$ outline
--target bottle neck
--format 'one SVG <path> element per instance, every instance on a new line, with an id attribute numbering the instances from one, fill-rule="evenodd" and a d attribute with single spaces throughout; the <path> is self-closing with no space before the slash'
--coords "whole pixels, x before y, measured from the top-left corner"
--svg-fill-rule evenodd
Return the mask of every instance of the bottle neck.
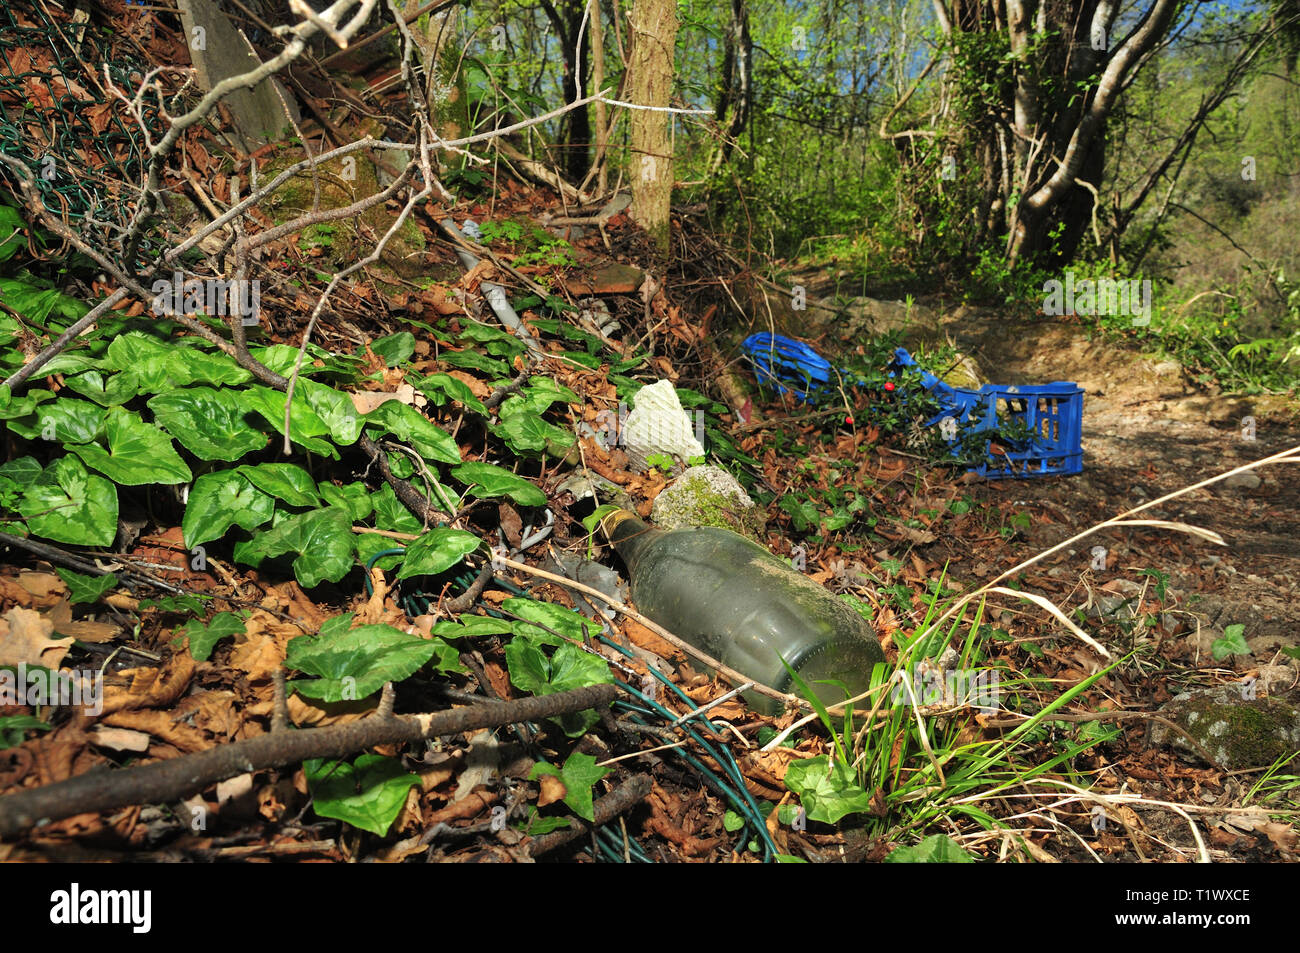
<path id="1" fill-rule="evenodd" d="M 645 546 L 664 531 L 649 526 L 630 510 L 620 509 L 606 516 L 601 522 L 603 531 L 630 571 L 634 571 L 636 563 Z"/>

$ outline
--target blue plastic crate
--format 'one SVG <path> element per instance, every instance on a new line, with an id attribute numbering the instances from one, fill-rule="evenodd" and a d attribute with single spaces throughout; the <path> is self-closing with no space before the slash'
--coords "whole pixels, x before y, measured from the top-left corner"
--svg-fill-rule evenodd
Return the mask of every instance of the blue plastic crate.
<path id="1" fill-rule="evenodd" d="M 949 443 L 956 443 L 964 432 L 995 431 L 999 425 L 999 415 L 1023 423 L 1032 436 L 1021 446 L 1007 446 L 1005 438 L 1000 442 L 1001 452 L 992 453 L 992 439 L 985 441 L 985 461 L 971 470 L 989 479 L 1077 474 L 1082 471 L 1082 424 L 1083 390 L 1074 383 L 1060 381 L 1039 385 L 985 385 L 978 390 L 954 388 L 922 370 L 922 384 L 938 399 L 941 409 L 925 426 L 943 425 L 944 418 L 952 418 L 958 427 Z M 915 362 L 904 348 L 895 352 L 895 366 L 916 367 Z"/>
<path id="2" fill-rule="evenodd" d="M 808 345 L 788 337 L 763 332 L 751 335 L 743 341 L 741 346 L 754 370 L 760 386 L 776 390 L 780 394 L 790 394 L 801 402 L 810 403 L 836 392 L 837 376 L 831 365 Z"/>

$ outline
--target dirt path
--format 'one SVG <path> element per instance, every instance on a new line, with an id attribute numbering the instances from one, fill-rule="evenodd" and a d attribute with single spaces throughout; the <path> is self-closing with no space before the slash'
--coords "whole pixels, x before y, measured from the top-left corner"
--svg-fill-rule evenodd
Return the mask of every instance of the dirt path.
<path id="1" fill-rule="evenodd" d="M 1052 544 L 1068 537 L 1073 530 L 1249 462 L 1300 445 L 1300 432 L 1291 409 L 1277 399 L 1230 398 L 1197 390 L 1177 361 L 1157 361 L 1099 340 L 1088 340 L 1079 326 L 1038 321 L 1019 325 L 994 315 L 967 310 L 942 323 L 963 351 L 972 355 L 988 379 L 1018 383 L 1074 380 L 1084 387 L 1084 473 L 1071 478 L 1016 482 L 1016 499 L 1054 504 L 1075 518 L 1064 524 L 1034 525 L 1030 545 Z M 1269 661 L 1278 645 L 1300 645 L 1300 482 L 1292 464 L 1262 468 L 1171 501 L 1141 516 L 1187 522 L 1221 533 L 1228 547 L 1157 531 L 1110 531 L 1056 564 L 1084 567 L 1094 544 L 1108 547 L 1107 575 L 1151 569 L 1167 572 L 1176 596 L 1214 630 L 1199 637 L 1205 645 L 1227 625 L 1241 622 L 1257 663 Z M 1249 417 L 1254 417 L 1253 439 L 1249 439 Z"/>
<path id="2" fill-rule="evenodd" d="M 1089 332 L 1077 319 L 1014 315 L 1002 309 L 978 308 L 936 301 L 908 303 L 844 297 L 855 292 L 826 272 L 804 272 L 791 279 L 807 287 L 809 301 L 827 304 L 837 292 L 838 315 L 818 308 L 795 319 L 810 320 L 827 347 L 850 345 L 863 334 L 900 329 L 909 348 L 935 342 L 952 343 L 967 359 L 959 369 L 983 382 L 1023 384 L 1070 380 L 1084 387 L 1083 474 L 1061 479 L 997 481 L 972 487 L 974 497 L 1023 501 L 1030 510 L 1053 511 L 1050 521 L 1035 519 L 1022 550 L 1026 557 L 1100 520 L 1241 465 L 1300 445 L 1300 403 L 1276 397 L 1228 397 L 1196 385 L 1178 362 L 1150 357 Z M 1073 553 L 1063 552 L 1047 563 L 1065 573 L 1088 569 L 1093 545 L 1107 546 L 1107 569 L 1092 576 L 1098 584 L 1145 569 L 1167 573 L 1180 607 L 1194 611 L 1205 630 L 1197 640 L 1204 649 L 1228 624 L 1241 623 L 1258 664 L 1274 659 L 1276 647 L 1300 645 L 1300 473 L 1293 464 L 1268 467 L 1182 497 L 1140 515 L 1186 522 L 1219 532 L 1229 544 L 1224 548 L 1184 535 L 1152 530 L 1112 530 L 1090 539 Z M 1249 418 L 1254 418 L 1254 440 L 1243 436 Z"/>

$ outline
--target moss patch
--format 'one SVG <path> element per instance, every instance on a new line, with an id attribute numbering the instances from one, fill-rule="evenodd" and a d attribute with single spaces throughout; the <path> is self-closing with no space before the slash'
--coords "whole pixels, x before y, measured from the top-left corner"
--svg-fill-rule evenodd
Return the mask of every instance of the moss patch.
<path id="1" fill-rule="evenodd" d="M 1179 695 L 1160 709 L 1162 714 L 1186 730 L 1200 745 L 1218 767 L 1229 770 L 1266 766 L 1280 758 L 1300 750 L 1300 713 L 1290 705 L 1274 697 L 1243 699 L 1240 686 L 1228 685 L 1212 689 Z M 1151 739 L 1158 744 L 1167 743 L 1180 750 L 1201 756 L 1187 739 L 1160 724 L 1154 724 Z"/>
<path id="2" fill-rule="evenodd" d="M 325 210 L 344 208 L 380 191 L 375 167 L 370 157 L 362 153 L 354 154 L 318 164 L 313 175 L 310 169 L 293 175 L 263 206 L 277 226 L 316 209 Z M 398 214 L 381 203 L 367 209 L 358 217 L 334 220 L 305 228 L 296 239 L 301 250 L 317 254 L 321 271 L 336 271 L 371 253 L 376 242 L 390 229 Z M 423 276 L 426 270 L 425 237 L 409 216 L 386 245 L 379 264 L 396 278 L 414 279 Z M 274 178 L 303 157 L 295 150 L 286 150 L 271 161 L 261 174 L 266 179 Z M 315 202 L 317 184 L 319 188 L 319 205 Z"/>
<path id="3" fill-rule="evenodd" d="M 761 544 L 766 521 L 765 517 L 734 478 L 724 470 L 713 466 L 697 466 L 689 469 L 670 486 L 659 494 L 655 501 L 652 518 L 657 525 L 666 529 L 707 526 L 729 529 Z"/>

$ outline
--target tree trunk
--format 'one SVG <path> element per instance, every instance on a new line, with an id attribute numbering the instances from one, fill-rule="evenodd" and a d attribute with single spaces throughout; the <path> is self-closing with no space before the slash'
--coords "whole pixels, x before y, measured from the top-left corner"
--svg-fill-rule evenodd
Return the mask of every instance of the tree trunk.
<path id="1" fill-rule="evenodd" d="M 674 177 L 671 138 L 671 114 L 660 110 L 669 105 L 674 73 L 674 47 L 678 25 L 675 0 L 635 0 L 631 16 L 632 52 L 629 66 L 630 102 L 660 109 L 633 109 L 630 114 L 632 202 L 630 216 L 649 233 L 656 255 L 665 260 L 669 252 L 671 202 Z"/>
<path id="2" fill-rule="evenodd" d="M 1013 267 L 1024 259 L 1051 266 L 1071 260 L 1092 224 L 1094 204 L 1105 170 L 1105 125 L 1119 98 L 1170 26 L 1181 0 L 1154 0 L 1134 30 L 1119 43 L 1111 34 L 1117 11 L 1117 0 L 934 0 L 937 20 L 949 40 L 954 64 L 947 77 L 947 95 L 954 104 L 944 142 L 960 163 L 974 163 L 979 173 L 963 180 L 967 200 L 953 206 L 973 209 L 971 220 L 959 223 L 972 237 L 970 252 L 1002 242 L 1005 259 Z"/>

